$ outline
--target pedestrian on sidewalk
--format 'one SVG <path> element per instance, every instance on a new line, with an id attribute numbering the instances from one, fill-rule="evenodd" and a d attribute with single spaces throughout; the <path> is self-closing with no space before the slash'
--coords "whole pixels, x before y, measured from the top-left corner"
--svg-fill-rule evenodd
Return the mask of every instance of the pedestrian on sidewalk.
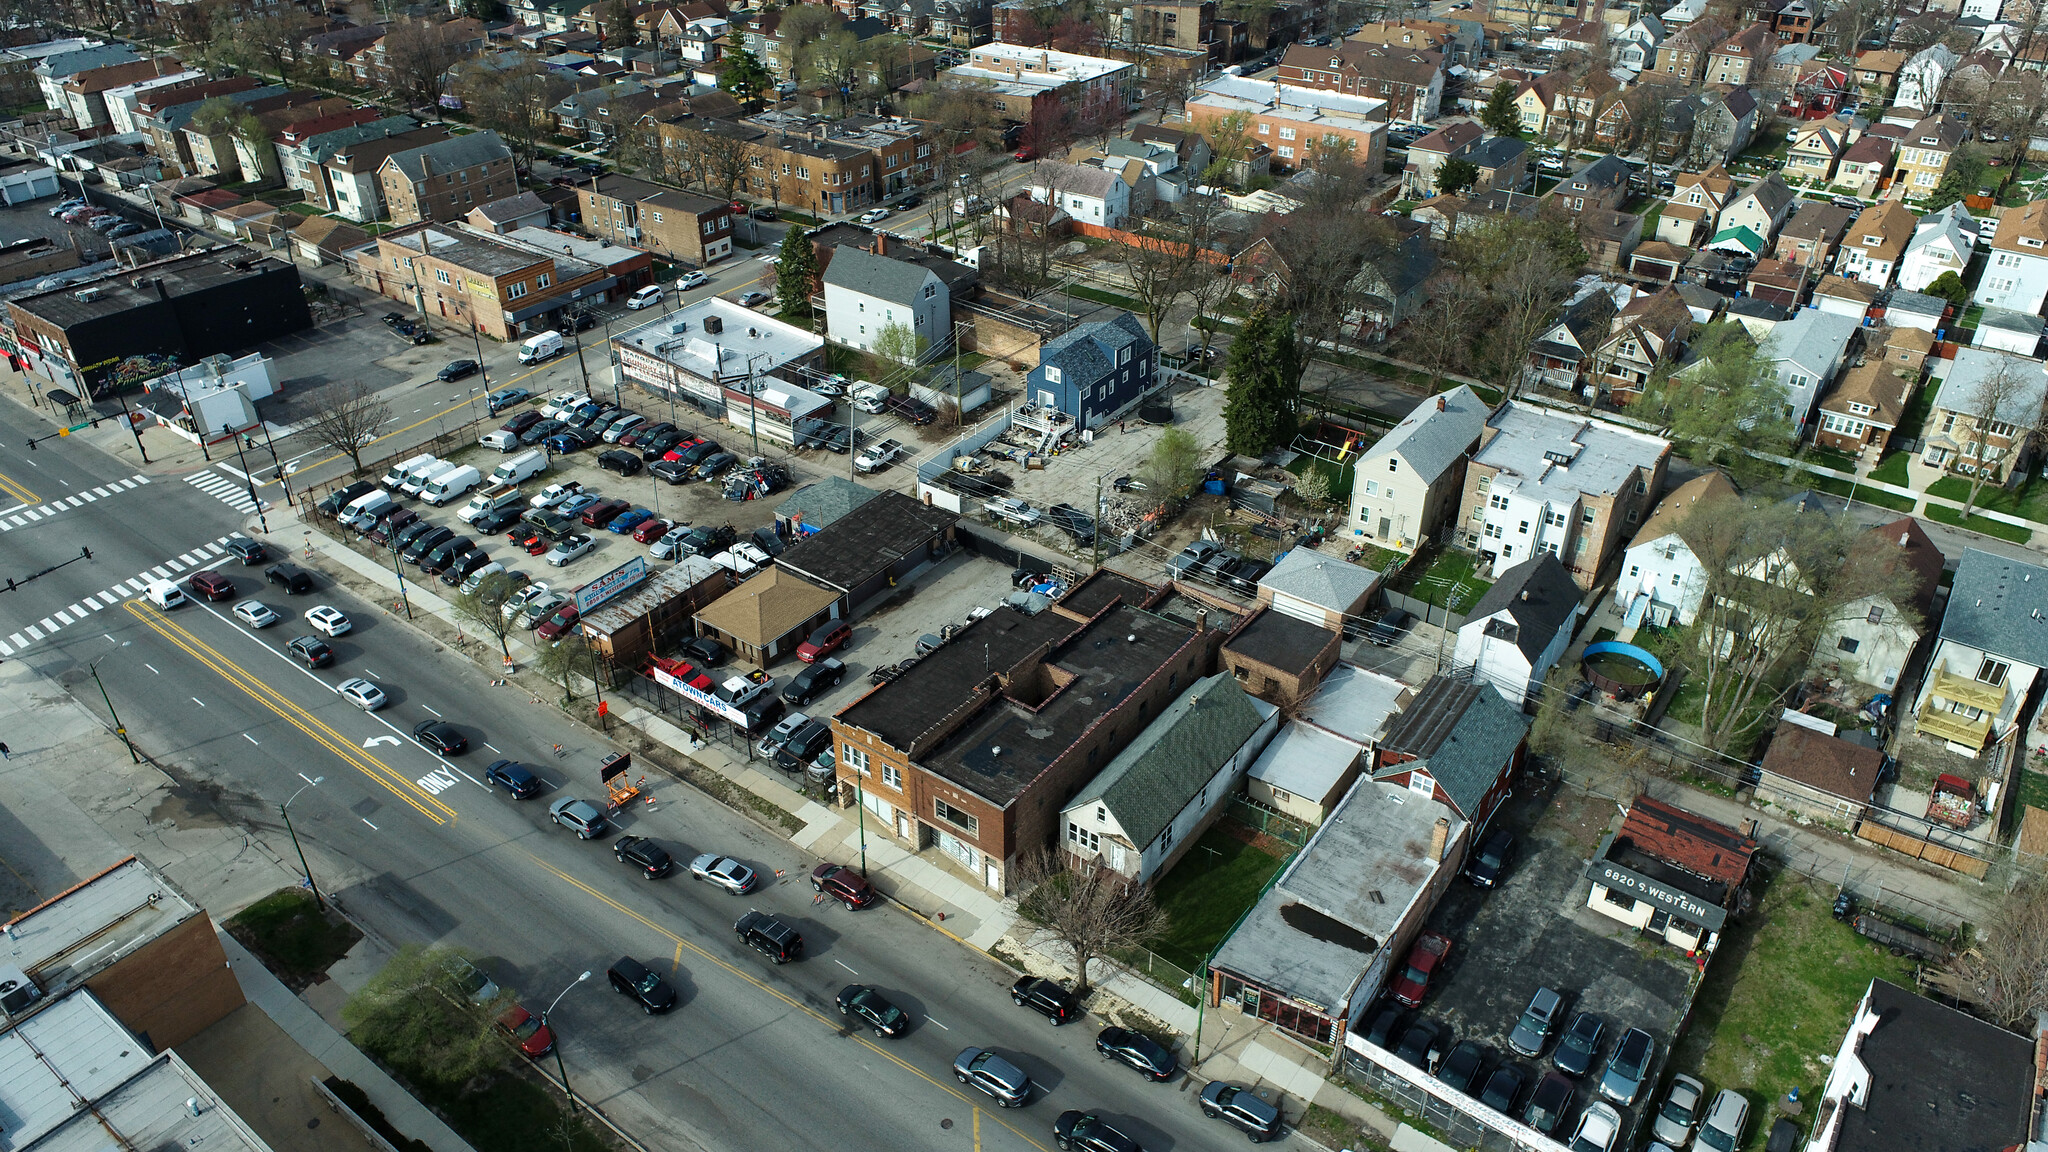
<path id="1" fill-rule="evenodd" d="M 8 747 L 4 742 L 0 742 L 0 760 L 11 760 L 11 752 Z"/>

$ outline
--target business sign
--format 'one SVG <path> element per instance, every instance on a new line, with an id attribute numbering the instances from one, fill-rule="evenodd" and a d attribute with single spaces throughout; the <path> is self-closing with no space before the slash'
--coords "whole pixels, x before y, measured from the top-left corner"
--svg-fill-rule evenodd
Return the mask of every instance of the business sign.
<path id="1" fill-rule="evenodd" d="M 574 603 L 580 615 L 588 615 L 592 609 L 612 599 L 647 580 L 650 573 L 644 557 L 636 556 L 623 564 L 588 583 L 574 594 Z"/>
<path id="2" fill-rule="evenodd" d="M 704 708 L 744 729 L 747 724 L 746 714 L 709 692 L 699 690 L 656 664 L 650 670 L 656 682 Z"/>
<path id="3" fill-rule="evenodd" d="M 1588 866 L 1585 874 L 1595 884 L 1652 903 L 1674 916 L 1718 932 L 1726 923 L 1727 911 L 1698 897 L 1606 859 L 1599 859 Z"/>

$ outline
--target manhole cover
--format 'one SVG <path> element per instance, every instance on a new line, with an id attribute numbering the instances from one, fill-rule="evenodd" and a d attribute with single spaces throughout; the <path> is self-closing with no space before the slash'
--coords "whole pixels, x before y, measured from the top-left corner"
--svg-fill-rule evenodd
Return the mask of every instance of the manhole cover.
<path id="1" fill-rule="evenodd" d="M 950 1118 L 943 1118 L 940 1122 L 940 1127 L 944 1130 L 949 1130 L 953 1127 L 954 1121 Z"/>

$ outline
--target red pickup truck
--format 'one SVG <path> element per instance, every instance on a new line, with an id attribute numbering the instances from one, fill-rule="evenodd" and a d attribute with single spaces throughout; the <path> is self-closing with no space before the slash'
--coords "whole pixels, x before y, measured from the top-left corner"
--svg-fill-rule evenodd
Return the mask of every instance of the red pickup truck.
<path id="1" fill-rule="evenodd" d="M 1411 1008 L 1420 1006 L 1426 994 L 1429 981 L 1442 964 L 1452 947 L 1453 941 L 1443 934 L 1431 932 L 1420 936 L 1409 955 L 1404 970 L 1395 980 L 1392 991 L 1394 998 L 1402 1004 Z"/>

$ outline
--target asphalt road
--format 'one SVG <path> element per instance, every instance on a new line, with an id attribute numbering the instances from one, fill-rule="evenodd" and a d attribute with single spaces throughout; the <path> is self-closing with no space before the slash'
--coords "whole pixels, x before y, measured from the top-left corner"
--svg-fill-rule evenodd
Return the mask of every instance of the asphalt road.
<path id="1" fill-rule="evenodd" d="M 1242 1137 L 1200 1116 L 1187 1079 L 1155 1086 L 1092 1052 L 1095 1021 L 1059 1030 L 1007 1000 L 1007 970 L 884 906 L 852 914 L 834 903 L 814 906 L 806 877 L 815 860 L 723 806 L 665 781 L 621 819 L 623 829 L 658 840 L 683 862 L 701 850 L 731 854 L 780 880 L 742 899 L 680 875 L 649 883 L 615 862 L 603 841 L 581 842 L 548 822 L 546 804 L 560 796 L 600 797 L 595 768 L 607 745 L 400 623 L 326 584 L 309 596 L 282 597 L 213 545 L 240 525 L 234 509 L 175 479 L 142 484 L 92 447 L 71 439 L 28 453 L 0 444 L 0 488 L 37 497 L 26 509 L 3 511 L 6 574 L 19 578 L 91 545 L 94 555 L 0 594 L 0 643 L 19 633 L 26 643 L 10 651 L 105 713 L 84 665 L 95 659 L 109 698 L 141 745 L 250 809 L 273 808 L 316 778 L 291 809 L 324 888 L 387 942 L 456 942 L 481 956 L 486 970 L 538 1009 L 586 969 L 597 975 L 562 1001 L 554 1018 L 575 1087 L 655 1147 L 712 1149 L 1048 1149 L 1053 1119 L 1065 1108 L 1099 1109 L 1154 1152 L 1213 1146 Z M 120 589 L 158 566 L 176 576 L 212 566 L 287 618 L 260 633 L 246 629 L 220 604 L 195 603 L 166 614 Z M 1029 1072 L 1042 1090 L 1023 1110 L 997 1110 L 949 1078 L 952 1056 L 968 1044 L 993 1046 Z M 832 1000 L 848 982 L 872 983 L 916 1017 L 911 1033 L 892 1041 L 846 1030 Z M 750 906 L 788 916 L 806 937 L 807 957 L 780 969 L 735 941 L 730 924 Z M 683 995 L 673 1014 L 650 1018 L 607 988 L 603 969 L 626 954 L 667 975 Z M 336 665 L 309 672 L 283 654 L 287 640 L 310 632 L 299 616 L 316 602 L 343 608 L 356 627 L 334 641 Z M 519 803 L 476 782 L 498 754 L 532 764 L 552 786 L 542 797 Z M 443 760 L 410 742 L 411 726 L 436 717 L 457 725 L 472 741 L 469 753 Z M 335 696 L 334 685 L 353 675 L 378 679 L 393 700 L 381 713 L 364 714 Z M 98 488 L 108 494 L 59 509 L 62 502 Z M 47 506 L 53 510 L 16 528 L 11 519 Z M 18 407 L 8 415 L 28 428 L 36 419 Z"/>

